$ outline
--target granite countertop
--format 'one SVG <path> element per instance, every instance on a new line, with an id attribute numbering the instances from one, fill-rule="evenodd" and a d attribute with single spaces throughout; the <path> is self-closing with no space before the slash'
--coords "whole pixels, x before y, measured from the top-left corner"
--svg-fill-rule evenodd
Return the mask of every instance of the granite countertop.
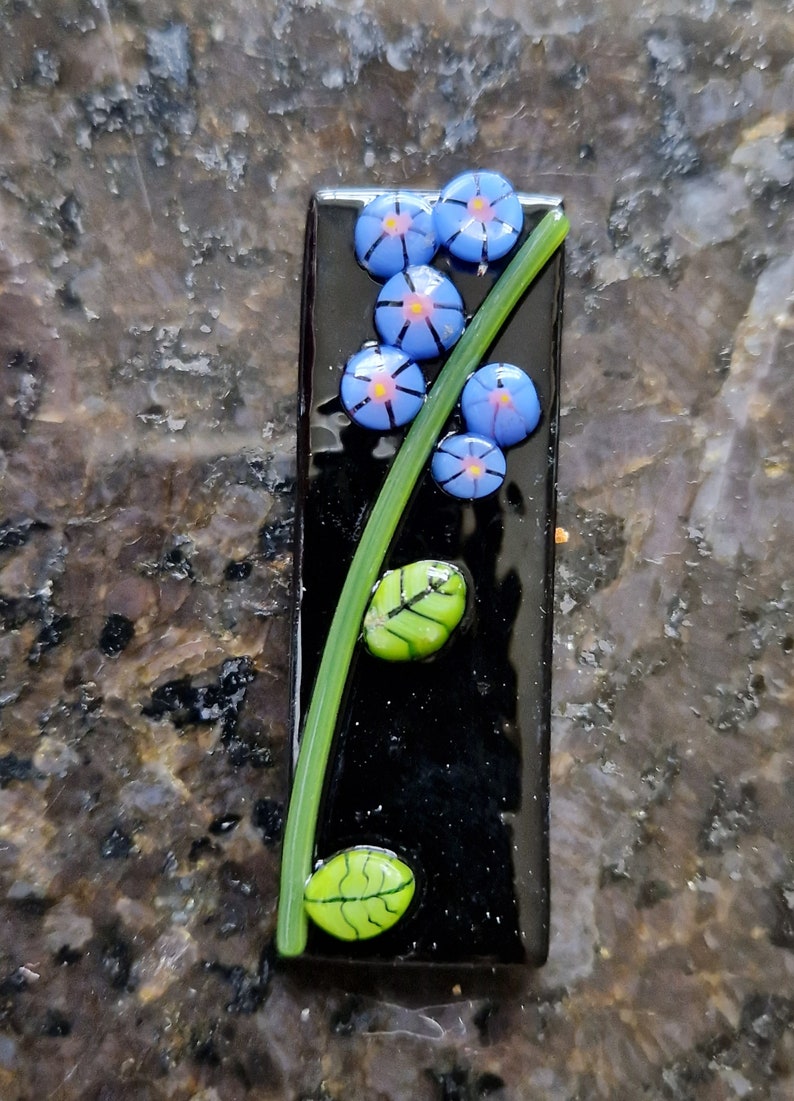
<path id="1" fill-rule="evenodd" d="M 794 1095 L 794 753 L 792 729 L 793 347 L 794 8 L 790 0 L 407 0 L 398 6 L 378 0 L 8 0 L 0 4 L 0 720 L 0 1097 L 5 1101 L 525 1101 L 789 1099 Z M 569 535 L 558 553 L 552 775 L 552 937 L 549 963 L 540 971 L 401 977 L 277 966 L 272 948 L 286 765 L 288 619 L 296 377 L 303 220 L 311 191 L 338 184 L 433 187 L 471 165 L 497 167 L 524 189 L 564 194 L 573 226 L 568 254 L 559 522 Z"/>

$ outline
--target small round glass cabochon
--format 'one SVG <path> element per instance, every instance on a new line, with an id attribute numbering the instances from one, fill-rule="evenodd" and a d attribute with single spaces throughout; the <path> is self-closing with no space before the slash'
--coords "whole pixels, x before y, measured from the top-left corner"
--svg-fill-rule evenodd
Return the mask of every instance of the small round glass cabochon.
<path id="1" fill-rule="evenodd" d="M 359 214 L 354 231 L 355 254 L 358 262 L 375 277 L 388 278 L 410 266 L 428 264 L 437 250 L 437 240 L 431 204 L 418 195 L 398 191 L 380 195 L 368 203 Z"/>
<path id="2" fill-rule="evenodd" d="M 350 419 L 360 426 L 379 431 L 389 431 L 406 424 L 414 418 L 423 404 L 426 388 L 426 381 L 420 367 L 404 352 L 394 347 L 373 342 L 367 344 L 347 361 L 340 384 L 340 400 Z"/>
<path id="3" fill-rule="evenodd" d="M 540 421 L 541 409 L 536 389 L 530 377 L 517 366 L 507 363 L 490 363 L 477 370 L 466 382 L 461 397 L 461 408 L 467 428 L 471 431 L 495 440 L 501 448 L 510 447 L 527 438 L 535 429 Z"/>
<path id="4" fill-rule="evenodd" d="M 465 313 L 462 299 L 451 280 L 433 267 L 421 265 L 410 267 L 389 279 L 378 294 L 374 315 L 375 327 L 384 343 L 399 348 L 415 360 L 431 359 L 442 355 L 457 342 L 463 331 L 465 323 Z"/>
<path id="5" fill-rule="evenodd" d="M 484 264 L 502 257 L 514 246 L 523 227 L 524 219 L 522 207 L 511 183 L 499 173 L 488 171 L 474 171 L 460 174 L 444 187 L 434 208 L 434 220 L 440 244 L 456 257 L 467 262 Z"/>
<path id="6" fill-rule="evenodd" d="M 498 490 L 504 480 L 506 469 L 506 458 L 494 440 L 474 433 L 468 432 L 446 436 L 438 446 L 431 461 L 431 473 L 438 486 L 451 496 L 468 500 L 484 497 Z"/>

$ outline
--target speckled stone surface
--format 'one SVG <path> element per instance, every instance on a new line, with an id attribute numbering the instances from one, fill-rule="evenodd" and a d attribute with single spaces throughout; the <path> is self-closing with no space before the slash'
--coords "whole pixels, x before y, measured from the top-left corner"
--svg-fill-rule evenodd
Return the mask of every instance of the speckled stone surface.
<path id="1" fill-rule="evenodd" d="M 794 115 L 794 8 L 790 0 L 402 0 L 305 0 L 1 0 L 0 80 L 0 1097 L 5 1101 L 592 1101 L 794 1098 L 794 861 L 792 352 Z M 285 766 L 293 437 L 303 219 L 311 190 L 340 183 L 435 187 L 474 164 L 500 169 L 522 188 L 564 193 L 572 221 L 565 338 L 559 523 L 569 533 L 558 559 L 553 744 L 551 959 L 544 970 L 506 975 L 333 973 L 274 965 L 272 947 Z"/>

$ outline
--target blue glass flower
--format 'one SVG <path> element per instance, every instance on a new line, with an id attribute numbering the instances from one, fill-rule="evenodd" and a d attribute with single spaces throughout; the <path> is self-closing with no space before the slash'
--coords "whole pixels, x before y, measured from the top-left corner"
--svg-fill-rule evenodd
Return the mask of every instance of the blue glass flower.
<path id="1" fill-rule="evenodd" d="M 483 265 L 504 255 L 513 247 L 523 227 L 523 210 L 512 185 L 499 173 L 487 171 L 474 171 L 461 174 L 446 185 L 434 207 L 434 219 L 439 241 L 455 256 L 462 260 Z"/>
<path id="2" fill-rule="evenodd" d="M 528 375 L 517 366 L 506 363 L 490 363 L 477 370 L 468 380 L 464 387 L 461 398 L 461 407 L 467 428 L 471 431 L 493 439 L 503 448 L 519 443 L 534 431 L 540 421 L 541 409 L 536 389 Z"/>
<path id="3" fill-rule="evenodd" d="M 451 434 L 440 442 L 432 458 L 431 471 L 433 478 L 446 493 L 462 499 L 473 499 L 486 496 L 496 491 L 504 480 L 506 469 L 505 456 L 493 440 L 474 433 Z"/>
<path id="4" fill-rule="evenodd" d="M 403 352 L 393 347 L 370 342 L 347 361 L 340 385 L 340 397 L 345 410 L 354 422 L 366 428 L 382 431 L 389 431 L 408 423 L 416 416 L 424 401 L 426 382 L 420 367 Z"/>
<path id="5" fill-rule="evenodd" d="M 430 359 L 444 354 L 461 337 L 465 322 L 464 305 L 459 293 L 448 278 L 431 266 L 412 266 L 392 277 L 382 288 L 377 299 L 374 318 L 376 328 L 384 343 L 401 349 L 414 360 Z"/>
<path id="6" fill-rule="evenodd" d="M 379 196 L 368 203 L 361 212 L 355 226 L 355 254 L 359 263 L 374 276 L 388 278 L 409 266 L 429 263 L 438 248 L 431 204 L 416 194 L 400 192 L 391 192 Z"/>

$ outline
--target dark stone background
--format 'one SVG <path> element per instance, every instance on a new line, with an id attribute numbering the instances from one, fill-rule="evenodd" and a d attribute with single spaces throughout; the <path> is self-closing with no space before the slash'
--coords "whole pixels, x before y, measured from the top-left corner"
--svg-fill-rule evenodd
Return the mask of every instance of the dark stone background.
<path id="1" fill-rule="evenodd" d="M 794 755 L 792 732 L 792 386 L 794 11 L 791 0 L 469 0 L 293 2 L 286 0 L 0 0 L 0 724 L 0 1097 L 5 1101 L 478 1101 L 791 1099 L 794 1088 Z M 405 979 L 273 968 L 271 944 L 285 775 L 290 521 L 302 226 L 310 191 L 337 183 L 432 186 L 473 165 L 496 166 L 523 188 L 564 193 L 572 221 L 565 340 L 559 523 L 570 533 L 558 559 L 552 818 L 553 923 L 550 961 L 543 971 L 504 978 L 458 972 Z"/>

